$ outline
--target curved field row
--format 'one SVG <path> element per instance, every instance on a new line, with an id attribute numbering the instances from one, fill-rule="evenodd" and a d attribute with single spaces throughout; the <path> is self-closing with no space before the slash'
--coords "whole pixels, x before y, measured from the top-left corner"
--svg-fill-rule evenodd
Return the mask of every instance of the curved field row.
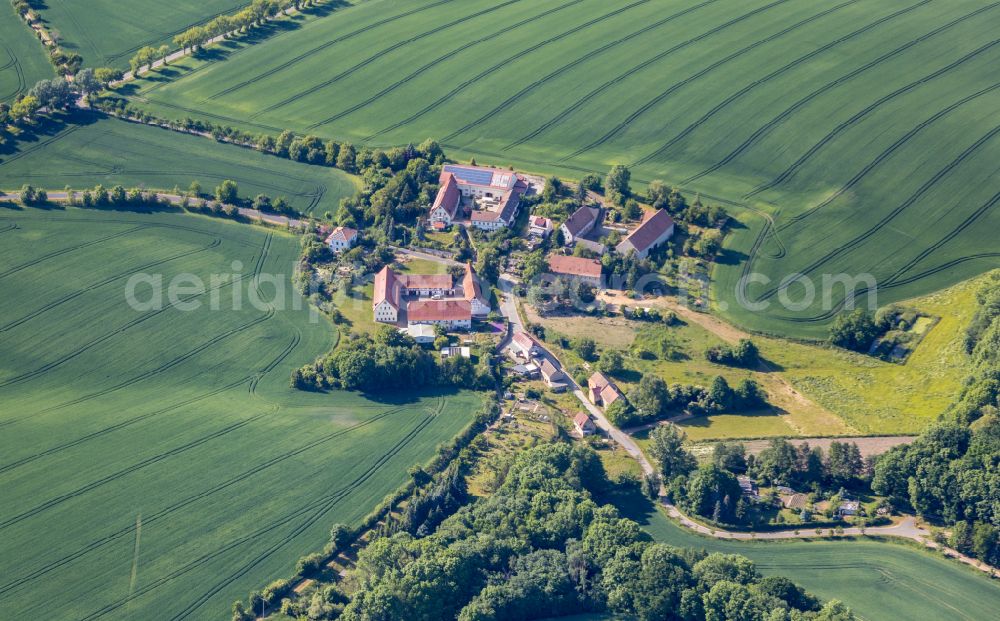
<path id="1" fill-rule="evenodd" d="M 125 278 L 135 273 L 151 269 L 179 259 L 191 256 L 218 247 L 221 243 L 221 238 L 215 238 L 203 247 L 184 251 L 156 261 L 146 263 L 109 276 L 50 302 L 20 317 L 0 326 L 0 333 L 8 331 L 44 313 L 94 290 Z"/>
<path id="2" fill-rule="evenodd" d="M 295 518 L 305 516 L 288 534 L 282 536 L 277 543 L 267 548 L 233 573 L 225 577 L 221 584 L 215 584 L 207 594 L 203 594 L 187 604 L 174 618 L 183 618 L 204 604 L 206 600 L 291 541 L 315 523 L 358 487 L 373 475 L 430 424 L 431 418 L 425 417 L 417 426 L 392 447 L 361 475 L 342 488 L 315 502 L 311 503 L 305 511 L 297 510 L 277 521 L 271 523 L 205 554 L 157 580 L 144 585 L 126 597 L 116 600 L 84 617 L 85 620 L 101 618 L 149 592 L 168 584 L 173 580 L 219 556 L 280 527 L 294 522 Z"/>
<path id="3" fill-rule="evenodd" d="M 366 421 L 314 440 L 294 450 L 282 454 L 198 493 L 181 499 L 173 504 L 145 517 L 143 521 L 147 526 L 155 523 L 197 502 L 244 481 L 268 468 L 275 466 L 302 453 L 400 412 L 404 408 L 396 408 L 375 416 Z M 107 545 L 116 540 L 134 533 L 135 525 L 133 524 L 102 537 L 71 553 L 61 557 L 21 577 L 0 586 L 0 595 L 26 584 L 99 548 Z"/>
<path id="4" fill-rule="evenodd" d="M 869 239 L 895 218 L 917 202 L 933 187 L 982 147 L 1000 133 L 1000 125 L 997 125 L 986 134 L 982 136 L 923 184 L 902 203 L 887 213 L 875 224 L 860 234 L 851 239 L 836 249 L 829 252 L 802 269 L 802 273 L 808 275 L 824 264 L 844 253 L 849 252 Z M 768 299 L 782 289 L 778 287 L 769 290 L 758 299 Z"/>
<path id="5" fill-rule="evenodd" d="M 525 87 L 482 116 L 449 134 L 442 139 L 448 141 L 480 125 L 512 105 L 531 91 L 543 85 L 555 77 L 591 58 L 597 54 L 588 54 L 573 61 L 548 74 Z M 643 68 L 687 46 L 715 35 L 729 27 L 751 18 L 765 11 L 785 3 L 791 0 L 777 0 L 762 7 L 759 7 L 721 24 L 698 36 L 676 45 L 672 46 L 641 66 Z"/>
<path id="6" fill-rule="evenodd" d="M 498 30 L 493 31 L 479 38 L 467 42 L 426 63 L 404 77 L 364 100 L 331 116 L 312 124 L 308 128 L 313 129 L 340 119 L 375 102 L 403 85 L 408 83 L 429 70 L 471 48 L 491 40 L 500 35 L 533 23 L 537 20 L 549 16 L 569 7 L 579 4 L 585 0 L 570 0 L 570 1 L 512 24 L 505 24 Z"/>
<path id="7" fill-rule="evenodd" d="M 539 42 L 504 59 L 453 88 L 445 95 L 414 113 L 407 118 L 366 137 L 367 141 L 410 124 L 448 102 L 465 89 L 517 60 L 525 57 L 548 45 L 567 38 L 583 30 L 620 14 L 643 3 L 638 2 L 617 9 L 549 38 Z M 675 13 L 608 43 L 574 62 L 574 66 L 605 51 L 651 31 L 712 3 L 718 0 L 707 0 L 696 5 Z"/>
<path id="8" fill-rule="evenodd" d="M 852 0 L 827 9 L 789 26 L 763 39 L 758 40 L 705 67 L 686 79 L 673 84 L 667 89 L 646 103 L 596 140 L 588 144 L 562 159 L 568 160 L 583 154 L 603 144 L 618 134 L 634 121 L 681 88 L 703 77 L 718 68 L 743 56 L 761 46 L 776 40 L 800 28 L 850 5 L 854 5 L 857 0 Z M 574 103 L 568 111 L 547 124 L 549 126 L 555 125 L 569 112 L 578 108 L 597 95 L 630 76 L 638 73 L 662 57 L 655 58 L 634 67 L 613 80 L 603 84 L 589 93 L 583 98 Z M 671 52 L 702 40 L 704 36 L 691 39 L 667 51 Z"/>
<path id="9" fill-rule="evenodd" d="M 15 189 L 27 181 L 39 187 L 60 188 L 68 184 L 76 188 L 92 186 L 101 183 L 108 187 L 119 184 L 129 187 L 141 186 L 168 190 L 176 186 L 184 190 L 194 181 L 200 181 L 205 193 L 211 193 L 215 185 L 226 179 L 236 180 L 241 196 L 251 198 L 260 192 L 274 197 L 284 196 L 292 207 L 304 213 L 335 211 L 341 199 L 352 195 L 357 189 L 357 178 L 337 169 L 302 164 L 202 138 L 107 118 L 95 123 L 93 116 L 81 115 L 68 120 L 79 121 L 41 144 L 23 149 L 8 157 L 0 156 L 0 188 Z"/>
<path id="10" fill-rule="evenodd" d="M 478 398 L 461 392 L 371 401 L 353 392 L 305 393 L 287 388 L 290 371 L 328 350 L 335 336 L 325 319 L 313 324 L 307 305 L 298 310 L 273 302 L 268 310 L 245 305 L 258 273 L 290 276 L 300 249 L 295 236 L 205 217 L 175 214 L 23 209 L 0 221 L 0 228 L 16 219 L 19 227 L 5 233 L 0 269 L 65 248 L 67 238 L 93 239 L 142 225 L 142 233 L 105 240 L 101 246 L 56 256 L 5 278 L 4 317 L 22 318 L 85 287 L 88 293 L 49 308 L 40 318 L 11 328 L 0 343 L 0 376 L 11 377 L 85 349 L 70 360 L 0 389 L 4 413 L 19 424 L 3 426 L 10 447 L 0 468 L 6 503 L 0 521 L 0 609 L 20 619 L 44 613 L 61 618 L 118 617 L 126 607 L 138 618 L 226 615 L 232 600 L 280 575 L 289 575 L 297 557 L 322 545 L 331 522 L 357 523 L 384 496 L 405 480 L 407 466 L 424 461 L 468 423 Z M 163 313 L 96 346 L 91 342 L 136 319 L 122 297 L 125 270 L 183 254 L 187 256 L 145 271 L 195 274 L 207 281 L 211 273 L 237 271 L 245 308 Z M 122 549 L 131 554 L 141 512 L 143 552 L 136 588 L 115 586 Z M 33 293 L 39 281 L 51 282 L 52 291 L 41 301 Z M 102 266 L 101 256 L 115 256 L 114 261 Z M 228 267 L 237 259 L 246 269 Z"/>
<path id="11" fill-rule="evenodd" d="M 906 14 L 930 2 L 932 0 L 922 0 L 915 4 L 880 18 L 862 27 L 817 48 L 781 67 L 735 92 L 717 104 L 700 118 L 686 127 L 682 131 L 650 153 L 634 161 L 631 166 L 640 166 L 650 162 L 664 155 L 669 149 L 703 125 L 728 106 L 745 95 L 762 85 L 813 59 L 838 45 L 851 41 L 864 34 Z"/>
<path id="12" fill-rule="evenodd" d="M 999 82 L 964 97 L 942 109 L 915 126 L 908 132 L 902 136 L 870 162 L 828 197 L 821 202 L 786 220 L 778 230 L 783 230 L 805 219 L 826 207 L 850 190 L 868 175 L 880 164 L 895 153 L 921 131 L 932 125 L 960 107 L 994 91 L 1000 88 Z"/>
<path id="13" fill-rule="evenodd" d="M 765 124 L 756 130 L 745 140 L 719 161 L 704 170 L 681 181 L 685 184 L 691 183 L 715 171 L 729 163 L 748 149 L 761 137 L 776 126 L 784 122 L 795 112 L 824 94 L 888 60 L 895 58 L 907 50 L 961 23 L 999 6 L 1000 2 L 995 2 L 985 7 L 982 7 L 951 21 L 892 50 L 811 92 L 791 105 Z"/>
<path id="14" fill-rule="evenodd" d="M 208 100 L 214 99 L 230 94 L 286 69 L 336 44 L 365 33 L 384 25 L 454 1 L 455 0 L 437 0 L 404 12 L 378 21 L 347 33 L 317 46 L 313 47 L 297 56 L 273 68 L 258 74 L 253 77 L 216 92 L 209 96 Z"/>
<path id="15" fill-rule="evenodd" d="M 397 42 L 360 61 L 329 78 L 312 84 L 308 87 L 293 94 L 283 100 L 268 106 L 250 115 L 249 119 L 254 119 L 273 110 L 283 107 L 295 101 L 325 88 L 353 74 L 389 54 L 412 43 L 428 37 L 437 35 L 450 28 L 467 22 L 523 1 L 524 0 L 507 0 L 500 3 L 436 26 L 431 29 Z M 645 2 L 650 0 L 641 0 Z"/>
<path id="16" fill-rule="evenodd" d="M 69 0 L 49 0 L 34 8 L 50 27 L 60 33 L 63 47 L 81 55 L 85 66 L 113 66 L 126 69 L 130 56 L 141 47 L 169 44 L 173 36 L 196 24 L 204 23 L 219 15 L 232 12 L 247 4 L 241 0 L 180 0 L 168 6 L 146 0 L 131 3 L 126 6 L 101 0 L 83 4 Z"/>
<path id="17" fill-rule="evenodd" d="M 54 71 L 47 58 L 45 49 L 21 18 L 15 14 L 12 6 L 0 7 L 0 102 L 9 102 L 24 92 L 39 80 L 54 77 Z"/>
<path id="18" fill-rule="evenodd" d="M 1000 44 L 1000 39 L 989 42 L 945 66 L 938 69 L 876 100 L 837 126 L 811 147 L 793 163 L 770 181 L 759 185 L 743 196 L 744 201 L 756 195 L 788 180 L 807 161 L 828 144 L 852 126 L 883 105 L 957 68 L 967 62 L 976 58 Z"/>

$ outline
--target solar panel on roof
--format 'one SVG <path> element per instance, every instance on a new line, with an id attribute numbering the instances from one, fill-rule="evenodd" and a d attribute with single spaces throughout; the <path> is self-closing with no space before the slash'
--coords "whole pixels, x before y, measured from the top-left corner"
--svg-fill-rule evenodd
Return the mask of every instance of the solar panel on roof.
<path id="1" fill-rule="evenodd" d="M 490 185 L 493 176 L 493 172 L 489 170 L 481 170 L 445 165 L 444 170 L 453 174 L 458 178 L 468 183 L 478 185 Z"/>

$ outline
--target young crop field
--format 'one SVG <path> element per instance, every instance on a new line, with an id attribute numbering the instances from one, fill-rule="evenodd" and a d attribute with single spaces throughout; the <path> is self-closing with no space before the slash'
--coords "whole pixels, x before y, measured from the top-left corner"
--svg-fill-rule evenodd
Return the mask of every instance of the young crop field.
<path id="1" fill-rule="evenodd" d="M 0 189 L 18 189 L 25 183 L 51 190 L 69 185 L 77 189 L 94 186 L 99 183 L 109 187 L 117 184 L 168 190 L 178 187 L 185 191 L 193 181 L 199 181 L 204 193 L 210 193 L 224 179 L 237 181 L 240 197 L 252 199 L 257 193 L 285 197 L 294 209 L 320 217 L 327 211 L 335 212 L 341 198 L 352 195 L 356 189 L 356 178 L 337 169 L 302 164 L 203 138 L 113 119 L 98 119 L 80 113 L 63 125 L 54 125 L 32 141 L 22 141 L 0 150 Z"/>
<path id="2" fill-rule="evenodd" d="M 174 65 L 169 83 L 155 76 L 127 88 L 134 103 L 166 118 L 194 117 L 271 133 L 286 129 L 373 145 L 395 145 L 435 136 L 452 155 L 574 177 L 618 163 L 630 165 L 638 183 L 659 178 L 728 207 L 740 220 L 715 271 L 714 299 L 719 309 L 744 327 L 806 337 L 824 336 L 829 319 L 841 308 L 846 285 L 830 286 L 831 298 L 791 306 L 778 303 L 786 292 L 793 302 L 802 302 L 801 285 L 781 286 L 783 277 L 804 273 L 821 292 L 823 274 L 873 275 L 881 304 L 936 290 L 1000 264 L 993 231 L 999 226 L 1000 86 L 992 69 L 1000 59 L 1000 3 L 977 0 L 638 0 L 609 3 L 595 0 L 389 2 L 373 0 L 304 24 L 294 37 L 282 36 L 244 50 L 224 62 L 189 59 Z M 768 307 L 752 309 L 737 303 L 737 283 L 751 273 L 762 277 L 748 288 L 748 300 Z"/>
<path id="3" fill-rule="evenodd" d="M 117 619 L 204 619 L 228 616 L 231 602 L 279 577 L 291 576 L 296 559 L 323 546 L 333 522 L 356 524 L 387 494 L 405 481 L 407 467 L 427 460 L 470 421 L 479 399 L 471 393 L 431 393 L 372 401 L 354 393 L 305 393 L 288 388 L 290 371 L 329 349 L 336 334 L 326 319 L 315 319 L 291 288 L 290 275 L 300 247 L 293 236 L 199 216 L 51 209 L 21 209 L 0 207 L 0 428 L 4 446 L 0 460 L 0 607 L 4 618 Z M 127 303 L 128 282 L 133 274 L 162 275 L 162 288 L 148 282 L 135 288 L 135 300 L 150 306 L 137 308 Z M 163 292 L 163 308 L 156 306 L 154 290 Z"/>
<path id="4" fill-rule="evenodd" d="M 10 102 L 18 95 L 24 93 L 38 80 L 54 77 L 53 69 L 47 58 L 43 46 L 28 27 L 16 14 L 8 3 L 0 8 L 0 102 Z"/>
<path id="5" fill-rule="evenodd" d="M 232 12 L 249 3 L 243 0 L 180 0 L 168 4 L 146 0 L 134 1 L 124 4 L 100 0 L 83 3 L 70 0 L 47 0 L 37 11 L 49 28 L 59 33 L 62 47 L 69 53 L 79 53 L 83 58 L 85 67 L 111 66 L 127 70 L 130 57 L 142 46 L 173 45 L 171 38 L 191 26 L 205 22 L 218 15 Z"/>
<path id="6" fill-rule="evenodd" d="M 822 599 L 841 599 L 862 619 L 869 621 L 896 621 L 900 619 L 946 619 L 958 621 L 977 621 L 994 617 L 1000 602 L 1000 587 L 980 572 L 922 549 L 870 540 L 834 541 L 734 542 L 699 536 L 677 525 L 644 499 L 635 496 L 616 502 L 627 516 L 638 521 L 655 540 L 672 545 L 743 555 L 752 559 L 763 574 L 787 576 Z"/>

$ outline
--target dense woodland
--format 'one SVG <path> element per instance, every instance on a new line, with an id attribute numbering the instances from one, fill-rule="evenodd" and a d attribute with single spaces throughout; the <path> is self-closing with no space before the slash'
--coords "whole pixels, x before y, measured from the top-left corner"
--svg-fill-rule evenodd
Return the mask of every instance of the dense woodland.
<path id="1" fill-rule="evenodd" d="M 918 514 L 952 526 L 951 545 L 990 564 L 1000 566 L 1000 408 L 1000 272 L 994 272 L 977 295 L 978 310 L 968 330 L 965 345 L 971 357 L 972 372 L 958 401 L 940 423 L 926 431 L 912 445 L 896 447 L 881 457 L 875 467 L 872 488 L 878 493 L 888 496 L 901 506 L 910 508 Z"/>
<path id="2" fill-rule="evenodd" d="M 544 444 L 518 454 L 495 494 L 462 507 L 427 535 L 403 531 L 370 543 L 359 555 L 355 576 L 361 587 L 344 607 L 339 592 L 329 591 L 331 602 L 315 602 L 316 617 L 371 621 L 404 618 L 415 620 L 459 619 L 465 621 L 538 619 L 587 612 L 605 612 L 645 619 L 734 621 L 812 619 L 848 621 L 854 617 L 840 602 L 823 604 L 785 578 L 761 576 L 751 561 L 738 555 L 712 554 L 651 543 L 634 522 L 621 517 L 612 505 L 600 505 L 593 497 L 608 483 L 597 455 L 583 445 Z M 454 477 L 445 472 L 441 488 L 454 489 Z"/>

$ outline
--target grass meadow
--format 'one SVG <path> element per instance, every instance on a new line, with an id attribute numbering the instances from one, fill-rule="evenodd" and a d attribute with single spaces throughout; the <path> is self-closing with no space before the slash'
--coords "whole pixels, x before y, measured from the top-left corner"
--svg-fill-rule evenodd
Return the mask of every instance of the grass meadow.
<path id="1" fill-rule="evenodd" d="M 1000 179 L 1000 86 L 992 69 L 1000 58 L 995 32 L 1000 24 L 1000 5 L 982 0 L 888 0 L 876 3 L 853 0 L 638 0 L 609 3 L 593 0 L 392 2 L 375 0 L 344 9 L 218 62 L 210 55 L 172 65 L 168 81 L 154 75 L 123 90 L 136 104 L 167 118 L 197 117 L 271 133 L 286 129 L 372 145 L 396 145 L 435 136 L 452 156 L 574 177 L 618 163 L 631 165 L 637 183 L 659 178 L 731 209 L 739 221 L 715 270 L 714 303 L 731 319 L 748 329 L 819 338 L 844 297 L 843 286 L 834 288 L 830 305 L 818 300 L 794 311 L 777 306 L 779 281 L 800 272 L 820 282 L 823 274 L 872 274 L 878 281 L 881 304 L 946 287 L 1000 263 L 992 232 L 1000 223 L 996 188 Z M 765 311 L 750 311 L 736 303 L 737 283 L 748 273 L 759 273 L 770 280 L 749 286 L 748 299 L 771 304 Z"/>
<path id="2" fill-rule="evenodd" d="M 298 240 L 290 235 L 203 217 L 177 214 L 2 208 L 0 216 L 0 480 L 5 495 L 0 512 L 0 606 L 5 618 L 144 619 L 201 619 L 227 616 L 231 602 L 279 577 L 291 575 L 296 559 L 323 546 L 333 522 L 358 523 L 383 497 L 405 481 L 407 467 L 425 460 L 470 422 L 479 398 L 467 392 L 416 394 L 373 400 L 355 393 L 305 393 L 288 388 L 290 371 L 329 349 L 337 334 L 326 320 L 311 321 L 308 309 L 292 310 L 290 274 L 298 252 Z M 197 275 L 208 286 L 206 291 L 176 291 L 180 304 L 201 306 L 186 310 L 174 305 L 137 312 L 126 303 L 126 283 L 135 273 L 162 274 L 164 290 L 179 273 Z M 253 304 L 255 293 L 268 301 L 279 286 L 286 289 L 285 303 Z M 151 301 L 154 286 L 138 286 L 136 299 Z M 278 275 L 254 285 L 252 275 Z"/>
<path id="3" fill-rule="evenodd" d="M 54 71 L 46 56 L 45 49 L 29 28 L 15 13 L 11 5 L 7 4 L 0 8 L 0 102 L 10 102 L 18 95 L 24 93 L 39 80 L 54 77 Z"/>
<path id="4" fill-rule="evenodd" d="M 752 559 L 762 574 L 786 576 L 822 599 L 840 599 L 850 606 L 860 619 L 868 621 L 896 621 L 900 619 L 947 619 L 955 621 L 978 621 L 994 617 L 1000 602 L 1000 586 L 980 572 L 921 548 L 861 538 L 853 541 L 813 541 L 749 542 L 725 541 L 698 535 L 674 523 L 648 501 L 637 494 L 613 499 L 625 515 L 638 521 L 656 541 L 678 546 L 743 555 Z"/>
<path id="5" fill-rule="evenodd" d="M 342 197 L 352 196 L 357 187 L 357 178 L 337 169 L 303 164 L 199 137 L 109 118 L 100 118 L 82 113 L 46 124 L 34 135 L 0 148 L 0 187 L 12 191 L 27 182 L 37 187 L 60 190 L 67 185 L 77 189 L 102 184 L 109 188 L 115 184 L 170 190 L 176 186 L 185 192 L 193 180 L 201 183 L 203 193 L 211 193 L 222 180 L 231 179 L 238 183 L 240 196 L 248 199 L 262 192 L 272 197 L 284 196 L 292 208 L 321 218 L 326 211 L 335 212 Z"/>

